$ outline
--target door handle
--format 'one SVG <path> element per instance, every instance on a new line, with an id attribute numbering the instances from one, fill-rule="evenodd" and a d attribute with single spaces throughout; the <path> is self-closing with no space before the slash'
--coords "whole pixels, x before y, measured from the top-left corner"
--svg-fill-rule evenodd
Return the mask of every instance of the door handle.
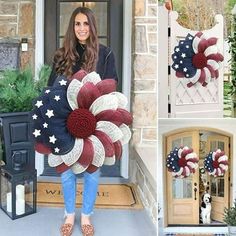
<path id="1" fill-rule="evenodd" d="M 197 188 L 195 186 L 194 191 L 194 200 L 197 200 Z"/>

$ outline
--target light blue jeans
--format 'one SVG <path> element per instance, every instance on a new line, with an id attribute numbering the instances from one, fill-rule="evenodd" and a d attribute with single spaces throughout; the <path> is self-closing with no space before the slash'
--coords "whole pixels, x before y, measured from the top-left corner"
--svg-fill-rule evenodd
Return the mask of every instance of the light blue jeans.
<path id="1" fill-rule="evenodd" d="M 88 216 L 92 214 L 94 206 L 96 199 L 98 187 L 99 178 L 100 174 L 100 170 L 98 168 L 98 170 L 92 173 L 84 172 L 84 178 L 83 197 L 81 213 Z M 74 214 L 75 212 L 76 199 L 77 185 L 77 178 L 75 174 L 69 169 L 61 174 L 61 180 L 63 193 L 65 208 L 65 214 Z"/>

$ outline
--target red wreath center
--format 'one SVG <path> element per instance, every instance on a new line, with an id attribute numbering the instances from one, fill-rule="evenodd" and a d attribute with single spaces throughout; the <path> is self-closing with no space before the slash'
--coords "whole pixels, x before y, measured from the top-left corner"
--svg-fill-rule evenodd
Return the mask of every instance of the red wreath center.
<path id="1" fill-rule="evenodd" d="M 92 113 L 86 109 L 78 108 L 80 109 L 75 109 L 75 110 L 71 112 L 67 119 L 67 127 L 70 134 L 77 138 L 83 138 L 83 139 L 88 137 L 92 134 L 94 133 L 96 126 L 96 119 Z"/>
<path id="2" fill-rule="evenodd" d="M 217 161 L 213 161 L 213 165 L 212 163 L 213 168 L 215 168 L 215 169 L 219 167 L 219 162 Z"/>
<path id="3" fill-rule="evenodd" d="M 186 159 L 182 157 L 182 158 L 179 159 L 178 162 L 179 167 L 184 167 L 188 164 L 187 163 Z"/>
<path id="4" fill-rule="evenodd" d="M 202 53 L 198 53 L 194 55 L 192 59 L 192 63 L 194 67 L 198 69 L 202 69 L 202 68 L 206 67 L 207 63 L 207 59 L 205 55 Z"/>

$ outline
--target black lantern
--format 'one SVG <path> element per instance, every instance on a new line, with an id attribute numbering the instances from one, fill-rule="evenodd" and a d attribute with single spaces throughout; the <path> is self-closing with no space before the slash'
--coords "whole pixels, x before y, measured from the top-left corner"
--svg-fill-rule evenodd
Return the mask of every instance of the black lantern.
<path id="1" fill-rule="evenodd" d="M 13 220 L 36 212 L 36 191 L 37 175 L 37 171 L 32 169 L 21 171 L 17 171 L 4 166 L 1 167 L 0 186 L 0 206 L 3 211 Z"/>

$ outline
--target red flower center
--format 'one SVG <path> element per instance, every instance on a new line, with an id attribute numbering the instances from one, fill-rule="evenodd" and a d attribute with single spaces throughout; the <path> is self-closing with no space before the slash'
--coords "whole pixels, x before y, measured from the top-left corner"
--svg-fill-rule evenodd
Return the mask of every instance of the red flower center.
<path id="1" fill-rule="evenodd" d="M 187 165 L 187 163 L 186 159 L 182 157 L 182 158 L 179 159 L 178 162 L 179 167 L 183 167 Z"/>
<path id="2" fill-rule="evenodd" d="M 198 53 L 194 55 L 192 59 L 192 63 L 194 67 L 198 69 L 202 69 L 202 68 L 206 67 L 207 63 L 207 59 L 205 55 L 202 53 Z"/>
<path id="3" fill-rule="evenodd" d="M 71 112 L 67 119 L 67 127 L 70 134 L 77 138 L 86 138 L 92 134 L 94 133 L 96 126 L 96 119 L 92 113 L 86 109 L 78 108 L 80 109 L 75 109 L 75 110 Z"/>
<path id="4" fill-rule="evenodd" d="M 217 161 L 213 161 L 213 165 L 212 163 L 213 168 L 218 168 L 219 166 L 219 162 Z"/>

